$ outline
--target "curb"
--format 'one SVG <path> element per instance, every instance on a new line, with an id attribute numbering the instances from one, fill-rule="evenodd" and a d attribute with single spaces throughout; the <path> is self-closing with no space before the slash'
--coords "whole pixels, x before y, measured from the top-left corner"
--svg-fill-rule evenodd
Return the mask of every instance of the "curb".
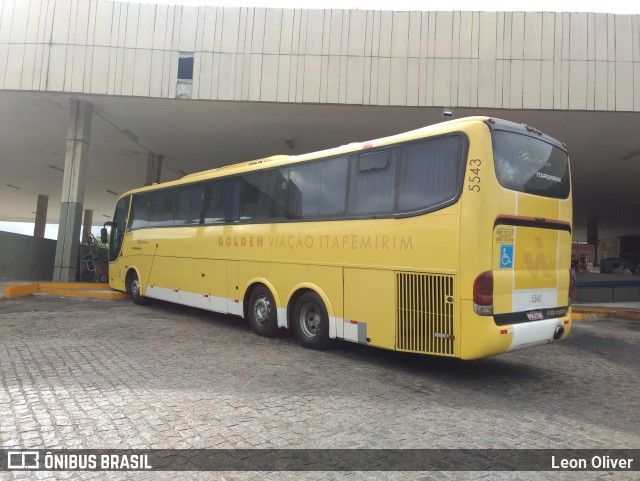
<path id="1" fill-rule="evenodd" d="M 573 312 L 571 317 L 573 321 L 592 320 L 602 318 L 606 316 L 602 314 L 587 312 L 583 312 L 577 313 Z"/>
<path id="2" fill-rule="evenodd" d="M 640 320 L 640 311 L 633 311 L 620 309 L 602 308 L 594 307 L 590 308 L 586 307 L 581 308 L 579 307 L 572 307 L 573 319 L 576 320 L 591 320 L 600 318 L 611 317 L 636 320 Z"/>
<path id="3" fill-rule="evenodd" d="M 10 298 L 21 297 L 31 295 L 38 293 L 38 283 L 20 283 L 22 284 L 8 285 L 4 286 L 4 298 Z"/>
<path id="4" fill-rule="evenodd" d="M 129 298 L 128 294 L 113 290 L 109 288 L 108 284 L 88 283 L 72 283 L 34 282 L 32 283 L 23 283 L 4 286 L 4 298 L 15 298 L 38 294 L 58 295 L 68 297 L 95 298 L 113 300 Z"/>

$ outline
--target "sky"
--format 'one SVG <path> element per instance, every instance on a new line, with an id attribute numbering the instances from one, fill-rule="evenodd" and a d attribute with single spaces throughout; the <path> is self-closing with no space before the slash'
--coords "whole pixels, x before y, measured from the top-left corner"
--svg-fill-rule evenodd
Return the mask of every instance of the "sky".
<path id="1" fill-rule="evenodd" d="M 32 236 L 34 232 L 34 224 L 27 222 L 0 222 L 0 231 L 10 232 L 25 235 Z M 58 230 L 58 224 L 46 224 L 44 238 L 57 240 Z M 101 226 L 93 226 L 91 230 L 94 236 L 99 237 L 101 228 Z"/>
<path id="2" fill-rule="evenodd" d="M 421 0 L 329 0 L 300 2 L 300 0 L 151 0 L 135 0 L 135 3 L 198 5 L 239 6 L 285 8 L 319 8 L 323 9 L 338 8 L 346 9 L 412 11 L 432 11 L 436 10 L 447 11 L 510 11 L 593 12 L 631 14 L 640 14 L 640 2 L 636 0 L 530 0 L 486 0 L 482 2 L 475 0 L 449 0 L 442 2 L 432 2 Z M 117 0 L 121 1 L 134 1 L 132 0 Z"/>

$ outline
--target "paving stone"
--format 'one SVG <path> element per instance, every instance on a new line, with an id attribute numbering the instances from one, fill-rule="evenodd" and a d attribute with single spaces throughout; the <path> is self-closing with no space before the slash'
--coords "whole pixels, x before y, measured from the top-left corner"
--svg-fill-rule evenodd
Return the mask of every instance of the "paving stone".
<path id="1" fill-rule="evenodd" d="M 59 448 L 487 448 L 640 448 L 640 425 L 637 420 L 640 379 L 640 331 L 638 321 L 602 320 L 576 322 L 570 340 L 479 361 L 467 362 L 390 352 L 342 342 L 323 352 L 301 349 L 289 332 L 269 341 L 255 336 L 242 319 L 161 303 L 144 308 L 125 301 L 78 300 L 38 297 L 0 300 L 0 442 L 4 447 Z M 259 473 L 181 473 L 180 479 L 319 479 L 407 479 L 436 480 L 463 479 L 511 480 L 522 479 L 585 479 L 584 473 L 485 473 L 475 472 L 411 473 Z M 55 473 L 38 473 L 36 479 L 176 479 L 167 473 Z M 635 479 L 625 473 L 593 473 L 593 479 Z M 29 478 L 28 473 L 11 473 L 15 479 Z"/>

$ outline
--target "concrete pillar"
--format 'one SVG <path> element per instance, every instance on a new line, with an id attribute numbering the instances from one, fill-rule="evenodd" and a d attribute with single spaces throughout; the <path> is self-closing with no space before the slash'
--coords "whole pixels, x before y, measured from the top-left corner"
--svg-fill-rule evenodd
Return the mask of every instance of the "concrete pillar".
<path id="1" fill-rule="evenodd" d="M 598 229 L 598 218 L 591 218 L 587 220 L 587 243 L 590 245 L 595 245 L 596 249 L 595 250 L 595 262 L 598 263 L 598 242 L 599 238 Z"/>
<path id="2" fill-rule="evenodd" d="M 38 195 L 37 202 L 36 215 L 34 227 L 34 237 L 43 238 L 45 233 L 47 212 L 48 208 L 48 196 L 44 195 Z"/>
<path id="3" fill-rule="evenodd" d="M 53 280 L 63 282 L 76 281 L 82 217 L 86 174 L 88 160 L 92 113 L 92 105 L 85 101 L 73 99 L 70 106 L 70 117 L 68 127 L 63 185 L 61 201 L 59 227 L 54 266 Z"/>
<path id="4" fill-rule="evenodd" d="M 91 232 L 93 216 L 93 210 L 85 209 L 84 214 L 83 229 L 82 240 L 84 243 L 88 243 Z"/>
<path id="5" fill-rule="evenodd" d="M 157 183 L 161 182 L 161 175 L 163 159 L 162 155 L 148 154 L 147 169 L 147 173 L 145 185 L 148 186 Z"/>

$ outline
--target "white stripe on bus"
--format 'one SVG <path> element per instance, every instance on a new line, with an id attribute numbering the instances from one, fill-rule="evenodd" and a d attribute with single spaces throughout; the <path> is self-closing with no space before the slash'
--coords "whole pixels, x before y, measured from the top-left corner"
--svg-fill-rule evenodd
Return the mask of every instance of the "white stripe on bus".
<path id="1" fill-rule="evenodd" d="M 150 285 L 145 292 L 145 296 L 151 298 L 181 304 L 195 307 L 219 313 L 237 315 L 244 318 L 243 304 L 240 300 L 166 288 Z M 329 316 L 329 338 L 343 338 L 343 318 Z M 280 306 L 277 310 L 277 319 L 278 327 L 285 328 L 292 328 L 292 326 L 288 326 L 287 317 L 287 309 Z M 354 336 L 349 333 L 349 337 L 344 339 L 358 342 L 357 329 Z"/>

